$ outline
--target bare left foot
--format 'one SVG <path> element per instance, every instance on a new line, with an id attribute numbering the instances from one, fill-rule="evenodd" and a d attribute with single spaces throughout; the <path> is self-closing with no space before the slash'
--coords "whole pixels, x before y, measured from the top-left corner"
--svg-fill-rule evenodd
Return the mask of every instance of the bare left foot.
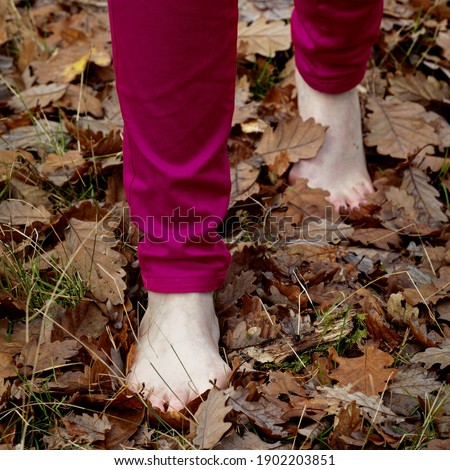
<path id="1" fill-rule="evenodd" d="M 220 356 L 218 344 L 219 338 L 219 325 L 214 309 L 212 293 L 176 293 L 166 294 L 150 292 L 148 308 L 140 324 L 136 355 L 127 378 L 128 386 L 130 390 L 140 394 L 154 407 L 164 411 L 179 411 L 201 394 L 212 387 L 225 388 L 231 370 Z"/>
<path id="2" fill-rule="evenodd" d="M 312 89 L 296 71 L 300 115 L 305 119 L 312 117 L 320 124 L 328 126 L 324 143 L 317 156 L 311 159 L 302 160 L 292 166 L 289 176 L 289 183 L 293 184 L 297 178 L 307 178 L 309 187 L 327 190 L 330 194 L 328 199 L 338 211 L 341 207 L 350 209 L 358 206 L 365 201 L 365 196 L 374 191 L 367 168 L 363 145 L 360 107 L 356 88 L 341 94 L 325 94 Z"/>

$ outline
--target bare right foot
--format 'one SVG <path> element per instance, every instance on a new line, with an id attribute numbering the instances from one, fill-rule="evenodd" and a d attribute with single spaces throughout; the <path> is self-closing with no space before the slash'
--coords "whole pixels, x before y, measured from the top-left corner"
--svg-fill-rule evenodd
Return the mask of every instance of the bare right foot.
<path id="1" fill-rule="evenodd" d="M 219 388 L 226 387 L 230 369 L 220 356 L 218 345 L 220 335 L 217 317 L 214 310 L 212 293 L 181 293 L 165 294 L 149 292 L 149 301 L 147 310 L 140 324 L 137 345 L 137 354 L 127 378 L 130 390 L 141 394 L 154 408 L 158 408 L 162 411 L 181 410 L 191 401 L 207 390 L 213 387 L 213 382 Z"/>
<path id="2" fill-rule="evenodd" d="M 319 92 L 311 88 L 303 79 L 297 70 L 296 75 L 297 80 L 299 112 L 303 119 L 312 117 L 321 124 L 328 126 L 324 143 L 316 157 L 305 160 L 301 160 L 293 165 L 289 175 L 289 183 L 294 184 L 297 178 L 307 178 L 309 187 L 327 190 L 331 194 L 328 198 L 338 212 L 342 206 L 346 209 L 356 207 L 365 201 L 365 196 L 374 191 L 367 168 L 362 136 L 360 107 L 356 88 L 340 94 L 333 95 Z"/>

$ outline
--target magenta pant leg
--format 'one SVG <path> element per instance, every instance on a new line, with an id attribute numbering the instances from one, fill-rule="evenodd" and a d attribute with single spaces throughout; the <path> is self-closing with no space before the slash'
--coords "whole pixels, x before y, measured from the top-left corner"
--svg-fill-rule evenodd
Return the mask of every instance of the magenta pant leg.
<path id="1" fill-rule="evenodd" d="M 215 290 L 223 284 L 231 256 L 215 229 L 224 217 L 229 206 L 230 182 L 227 146 L 233 110 L 236 68 L 237 0 L 109 0 L 113 52 L 117 89 L 124 121 L 124 179 L 126 192 L 133 220 L 144 234 L 138 253 L 145 288 L 157 292 L 206 292 Z"/>
<path id="2" fill-rule="evenodd" d="M 295 0 L 295 8 L 291 19 L 292 36 L 294 45 L 296 65 L 304 80 L 313 88 L 321 92 L 333 94 L 345 92 L 356 86 L 363 78 L 372 47 L 378 37 L 383 10 L 383 0 Z"/>

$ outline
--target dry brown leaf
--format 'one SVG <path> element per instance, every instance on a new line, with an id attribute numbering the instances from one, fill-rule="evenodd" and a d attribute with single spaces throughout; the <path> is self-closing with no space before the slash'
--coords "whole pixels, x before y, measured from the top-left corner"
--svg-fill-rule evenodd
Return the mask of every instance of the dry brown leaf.
<path id="1" fill-rule="evenodd" d="M 388 155 L 393 157 L 406 159 L 409 155 L 422 148 L 428 145 L 439 145 L 441 142 L 433 127 L 427 124 L 424 119 L 425 109 L 418 103 L 407 103 L 389 102 L 385 100 L 370 98 L 368 99 L 367 108 L 371 113 L 368 117 L 366 122 L 369 132 L 365 138 L 365 144 L 369 146 L 376 146 L 379 153 L 384 155 Z"/>
<path id="2" fill-rule="evenodd" d="M 126 257 L 114 249 L 117 243 L 114 233 L 117 223 L 109 219 L 103 219 L 97 222 L 85 221 L 71 218 L 69 227 L 66 231 L 66 239 L 54 250 L 46 254 L 46 258 L 58 258 L 63 267 L 67 267 L 68 260 L 72 260 L 70 268 L 76 271 L 91 291 L 94 297 L 103 302 L 109 301 L 115 305 L 123 303 L 126 284 L 123 279 L 125 272 L 122 267 L 128 263 Z"/>
<path id="3" fill-rule="evenodd" d="M 450 61 L 450 33 L 448 32 L 440 31 L 438 35 L 435 43 L 443 49 L 443 55 L 446 59 Z"/>
<path id="4" fill-rule="evenodd" d="M 448 222 L 448 218 L 442 209 L 442 205 L 439 199 L 439 193 L 429 182 L 429 177 L 420 169 L 414 167 L 410 167 L 405 170 L 400 188 L 392 186 L 385 193 L 386 201 L 383 205 L 379 216 L 384 226 L 392 230 L 401 230 L 407 233 L 417 233 L 425 235 L 442 229 L 444 222 Z"/>
<path id="5" fill-rule="evenodd" d="M 259 103 L 253 101 L 249 103 L 253 93 L 250 92 L 250 83 L 247 76 L 243 75 L 238 81 L 237 79 L 235 94 L 235 101 L 234 112 L 232 122 L 232 126 L 243 123 L 249 119 L 256 118 L 258 109 Z"/>
<path id="6" fill-rule="evenodd" d="M 270 450 L 282 447 L 281 446 L 281 442 L 269 443 L 265 442 L 254 433 L 249 431 L 244 433 L 242 437 L 235 432 L 230 436 L 225 437 L 218 445 L 214 447 L 214 450 Z"/>
<path id="7" fill-rule="evenodd" d="M 408 326 L 412 319 L 417 319 L 419 314 L 419 309 L 410 305 L 406 302 L 402 293 L 400 292 L 391 294 L 388 300 L 387 305 L 387 313 L 391 320 L 395 322 L 399 322 L 404 325 Z"/>
<path id="8" fill-rule="evenodd" d="M 70 84 L 66 89 L 66 91 L 62 98 L 58 100 L 58 105 L 66 109 L 74 111 L 80 111 L 81 114 L 90 114 L 96 118 L 102 118 L 104 115 L 104 109 L 101 100 L 94 96 L 92 89 L 89 87 L 82 87 L 78 85 Z"/>
<path id="9" fill-rule="evenodd" d="M 18 96 L 15 96 L 10 100 L 9 105 L 14 111 L 18 113 L 27 110 L 32 110 L 37 107 L 44 108 L 50 104 L 60 99 L 65 93 L 67 88 L 67 84 L 54 83 L 46 85 L 40 85 L 34 86 L 22 92 L 20 92 Z"/>
<path id="10" fill-rule="evenodd" d="M 12 196 L 16 199 L 29 203 L 36 207 L 42 206 L 48 209 L 51 209 L 53 205 L 52 201 L 50 199 L 51 194 L 47 191 L 38 186 L 31 181 L 30 180 L 30 184 L 26 184 L 21 180 L 17 178 L 13 178 L 10 180 L 11 192 Z"/>
<path id="11" fill-rule="evenodd" d="M 17 149 L 15 150 L 0 150 L 0 182 L 10 177 L 14 169 L 14 166 L 19 165 L 20 160 L 26 160 L 34 165 L 35 160 L 32 154 L 24 150 Z"/>
<path id="12" fill-rule="evenodd" d="M 431 368 L 434 364 L 439 364 L 441 370 L 450 365 L 450 340 L 447 339 L 441 343 L 440 347 L 434 347 L 428 348 L 423 352 L 418 353 L 414 355 L 411 359 L 411 363 L 423 363 L 425 368 L 427 369 Z"/>
<path id="13" fill-rule="evenodd" d="M 29 226 L 35 222 L 49 223 L 51 215 L 44 206 L 35 207 L 29 203 L 17 200 L 10 199 L 0 203 L 0 223 L 15 225 Z"/>
<path id="14" fill-rule="evenodd" d="M 427 443 L 427 449 L 432 450 L 450 450 L 450 437 L 447 439 L 433 439 Z"/>
<path id="15" fill-rule="evenodd" d="M 325 139 L 325 135 L 326 127 L 316 123 L 312 117 L 305 121 L 299 117 L 279 122 L 275 131 L 270 127 L 265 131 L 259 144 L 256 150 L 257 154 L 261 155 L 266 165 L 273 171 L 273 167 L 279 159 L 287 156 L 288 162 L 295 163 L 302 159 L 308 159 L 316 156 Z"/>
<path id="16" fill-rule="evenodd" d="M 350 393 L 346 388 L 336 386 L 332 387 L 324 386 L 318 386 L 317 388 L 319 395 L 312 400 L 312 404 L 316 403 L 323 404 L 324 399 L 327 406 L 327 411 L 336 415 L 343 407 L 353 402 L 369 416 L 373 422 L 378 424 L 387 421 L 399 422 L 404 420 L 398 416 L 389 408 L 382 403 L 382 397 L 376 396 L 368 396 L 361 392 Z"/>
<path id="17" fill-rule="evenodd" d="M 415 397 L 420 396 L 426 396 L 431 394 L 440 388 L 442 384 L 436 378 L 436 374 L 432 374 L 422 367 L 418 367 L 414 368 L 409 368 L 405 370 L 399 370 L 397 374 L 389 385 L 387 389 L 391 392 Z"/>
<path id="18" fill-rule="evenodd" d="M 389 78 L 389 91 L 401 100 L 406 101 L 418 102 L 422 104 L 426 104 L 431 101 L 442 101 L 448 97 L 449 93 L 449 87 L 447 83 L 438 80 L 432 76 L 426 76 L 420 72 L 414 75 L 404 75 L 399 72 L 394 76 Z"/>
<path id="19" fill-rule="evenodd" d="M 252 195 L 259 192 L 260 188 L 258 183 L 256 181 L 260 172 L 260 165 L 253 159 L 249 160 L 245 160 L 240 162 L 235 166 L 231 168 L 231 177 L 232 187 L 230 199 L 230 205 L 232 205 L 238 201 L 243 200 Z"/>
<path id="20" fill-rule="evenodd" d="M 249 390 L 239 386 L 237 389 L 228 389 L 226 392 L 230 399 L 230 403 L 235 411 L 242 413 L 251 420 L 263 431 L 270 436 L 279 438 L 288 436 L 288 433 L 282 428 L 283 422 L 281 417 L 283 413 L 283 408 L 280 406 L 263 398 L 255 402 L 246 400 L 249 394 Z"/>
<path id="21" fill-rule="evenodd" d="M 64 332 L 70 333 L 70 336 L 79 339 L 83 336 L 96 338 L 103 332 L 105 327 L 109 320 L 102 312 L 96 304 L 90 301 L 84 300 L 76 305 L 76 307 L 67 309 L 63 317 L 60 321 Z"/>
<path id="22" fill-rule="evenodd" d="M 210 391 L 206 400 L 202 402 L 194 416 L 195 420 L 193 423 L 195 429 L 193 430 L 195 435 L 193 442 L 199 449 L 211 449 L 219 442 L 222 437 L 231 427 L 233 423 L 224 421 L 225 417 L 234 408 L 226 403 L 228 398 L 223 391 L 213 388 Z"/>
<path id="23" fill-rule="evenodd" d="M 254 291 L 256 287 L 253 282 L 257 279 L 253 270 L 247 270 L 235 276 L 233 280 L 227 283 L 225 287 L 218 292 L 217 297 L 217 302 L 219 311 L 225 310 L 239 299 L 242 298 L 245 293 L 250 293 Z"/>
<path id="24" fill-rule="evenodd" d="M 17 127 L 2 135 L 0 141 L 0 150 L 5 149 L 17 149 L 40 150 L 44 149 L 48 151 L 54 151 L 54 140 L 55 136 L 61 137 L 67 137 L 66 129 L 63 124 L 45 119 L 43 120 L 36 118 L 34 121 L 36 125 L 29 125 Z"/>
<path id="25" fill-rule="evenodd" d="M 266 57 L 273 57 L 276 52 L 288 50 L 291 46 L 291 42 L 290 25 L 282 21 L 268 21 L 263 18 L 260 18 L 252 23 L 240 22 L 238 29 L 238 52 L 244 55 L 248 59 L 254 58 L 256 53 Z"/>
<path id="26" fill-rule="evenodd" d="M 363 428 L 363 419 L 361 415 L 361 411 L 356 404 L 356 402 L 352 402 L 341 409 L 335 417 L 333 430 L 330 439 L 331 449 L 346 450 L 353 448 L 355 446 L 361 447 L 365 444 L 365 440 L 359 431 Z M 360 438 L 353 437 L 353 434 L 356 430 L 356 434 Z"/>
<path id="27" fill-rule="evenodd" d="M 41 176 L 50 181 L 57 186 L 61 187 L 68 182 L 80 178 L 86 171 L 88 167 L 88 162 L 78 151 L 70 150 L 63 155 L 58 155 L 54 153 L 48 154 L 43 162 L 39 167 Z"/>
<path id="28" fill-rule="evenodd" d="M 111 429 L 111 425 L 107 417 L 108 416 L 95 414 L 92 416 L 84 413 L 81 415 L 73 415 L 61 418 L 61 420 L 65 427 L 63 433 L 63 437 L 79 444 L 92 444 L 98 441 L 105 441 L 105 434 Z"/>
<path id="29" fill-rule="evenodd" d="M 31 63 L 39 84 L 47 84 L 51 82 L 58 83 L 70 83 L 78 76 L 85 72 L 89 62 L 91 62 L 104 67 L 110 65 L 111 61 L 110 53 L 100 44 L 95 45 L 87 42 L 81 44 L 77 42 L 70 46 L 56 50 L 47 61 L 35 61 Z"/>
<path id="30" fill-rule="evenodd" d="M 397 369 L 388 368 L 394 361 L 393 357 L 372 345 L 365 345 L 363 356 L 355 358 L 344 358 L 336 355 L 332 358 L 338 362 L 339 367 L 330 373 L 330 377 L 345 386 L 349 385 L 349 392 L 361 392 L 368 396 L 372 396 L 382 392 L 387 386 L 386 382 L 393 379 L 397 373 Z"/>
<path id="31" fill-rule="evenodd" d="M 7 42 L 9 38 L 6 24 L 6 20 L 9 7 L 9 3 L 8 0 L 0 0 L 0 45 L 2 45 L 6 42 Z"/>
<path id="32" fill-rule="evenodd" d="M 17 375 L 17 368 L 14 360 L 11 355 L 11 354 L 0 351 L 0 380 L 11 377 L 15 378 Z M 0 346 L 1 348 L 1 343 Z"/>
<path id="33" fill-rule="evenodd" d="M 401 187 L 405 189 L 409 195 L 413 195 L 415 202 L 415 207 L 418 212 L 418 219 L 423 224 L 427 224 L 431 227 L 438 229 L 442 227 L 442 222 L 448 222 L 448 218 L 444 213 L 442 209 L 442 205 L 439 199 L 439 192 L 429 182 L 429 177 L 421 170 L 415 167 L 411 167 L 404 171 L 403 181 Z"/>
<path id="34" fill-rule="evenodd" d="M 391 247 L 399 249 L 401 245 L 401 239 L 399 235 L 393 231 L 382 228 L 360 228 L 358 226 L 350 237 L 352 241 L 359 242 L 366 246 L 368 245 L 372 245 L 378 248 L 389 251 Z"/>
<path id="35" fill-rule="evenodd" d="M 286 189 L 283 194 L 283 203 L 289 208 L 285 214 L 287 219 L 292 218 L 292 223 L 297 224 L 301 223 L 306 218 L 311 217 L 311 222 L 318 222 L 317 218 L 321 219 L 327 217 L 327 207 L 331 207 L 326 198 L 330 193 L 319 188 L 310 188 L 307 183 L 306 179 L 298 178 L 294 185 L 287 188 Z"/>
<path id="36" fill-rule="evenodd" d="M 31 341 L 25 344 L 23 348 L 20 356 L 16 361 L 16 363 L 31 367 L 35 373 L 47 370 L 51 370 L 67 363 L 68 360 L 77 354 L 82 345 L 77 340 L 63 340 L 65 341 L 44 342 L 40 344 L 36 341 Z"/>

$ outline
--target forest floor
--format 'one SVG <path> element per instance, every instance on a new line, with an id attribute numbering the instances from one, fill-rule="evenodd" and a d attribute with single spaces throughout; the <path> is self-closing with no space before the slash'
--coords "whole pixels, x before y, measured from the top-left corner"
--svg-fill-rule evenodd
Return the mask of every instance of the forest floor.
<path id="1" fill-rule="evenodd" d="M 326 132 L 320 124 L 298 118 L 289 23 L 291 0 L 241 0 L 235 113 L 228 146 L 234 191 L 222 234 L 233 256 L 226 284 L 214 296 L 222 332 L 221 349 L 234 372 L 228 389 L 206 393 L 181 413 L 158 413 L 124 388 L 128 355 L 146 300 L 135 255 L 140 234 L 130 221 L 122 183 L 122 121 L 115 89 L 106 1 L 0 0 L 0 449 L 195 449 L 450 449 L 450 233 L 449 229 L 450 183 L 448 152 L 450 145 L 450 44 L 448 3 L 429 0 L 386 0 L 381 32 L 359 90 L 367 160 L 376 191 L 360 209 L 338 214 L 330 210 L 325 191 L 309 188 L 303 179 L 290 188 L 286 179 L 290 166 L 309 150 L 314 156 Z"/>

